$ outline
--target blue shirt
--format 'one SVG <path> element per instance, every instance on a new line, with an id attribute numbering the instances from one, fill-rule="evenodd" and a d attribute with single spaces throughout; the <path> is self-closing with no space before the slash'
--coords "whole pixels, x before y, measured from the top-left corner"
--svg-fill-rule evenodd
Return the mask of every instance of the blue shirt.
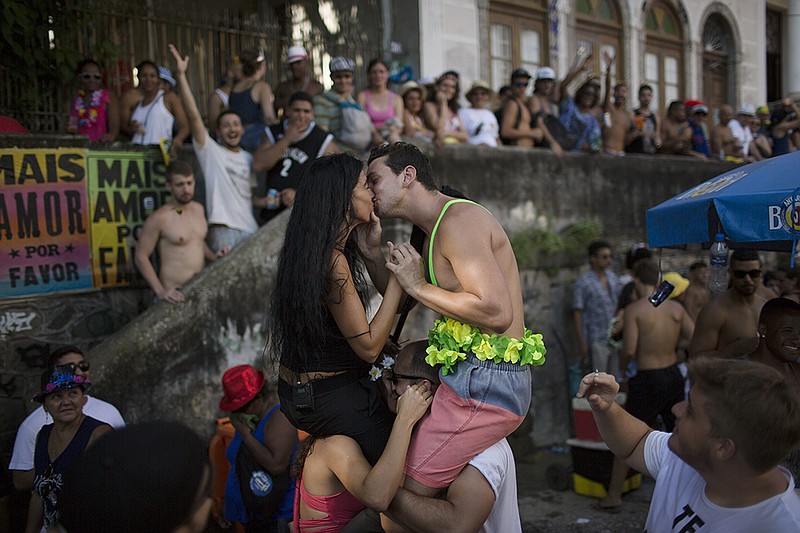
<path id="1" fill-rule="evenodd" d="M 575 284 L 573 298 L 573 309 L 583 310 L 583 318 L 582 331 L 587 344 L 606 338 L 610 321 L 614 317 L 622 284 L 618 276 L 609 269 L 605 269 L 605 274 L 608 284 L 608 288 L 603 284 L 597 272 L 591 270 L 578 277 Z"/>
<path id="2" fill-rule="evenodd" d="M 595 117 L 590 113 L 584 113 L 579 110 L 573 97 L 568 97 L 560 101 L 560 111 L 559 120 L 564 126 L 569 134 L 573 135 L 577 140 L 574 146 L 563 148 L 575 151 L 579 151 L 583 150 L 584 145 L 588 144 L 589 150 L 594 152 L 599 151 L 602 145 L 602 140 L 600 127 Z"/>

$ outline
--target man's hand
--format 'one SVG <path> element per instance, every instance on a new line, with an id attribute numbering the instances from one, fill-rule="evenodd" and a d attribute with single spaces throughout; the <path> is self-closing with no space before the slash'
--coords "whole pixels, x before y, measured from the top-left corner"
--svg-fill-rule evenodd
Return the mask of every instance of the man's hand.
<path id="1" fill-rule="evenodd" d="M 176 48 L 173 44 L 169 44 L 168 47 L 170 52 L 174 58 L 176 63 L 176 74 L 179 76 L 185 74 L 187 70 L 189 61 L 189 56 L 187 55 L 182 58 L 180 54 Z"/>
<path id="2" fill-rule="evenodd" d="M 232 413 L 230 417 L 230 422 L 234 428 L 239 434 L 243 436 L 250 433 L 250 429 L 237 413 Z"/>
<path id="3" fill-rule="evenodd" d="M 172 304 L 181 303 L 185 301 L 185 297 L 180 291 L 180 285 L 163 293 L 158 295 L 160 299 Z"/>
<path id="4" fill-rule="evenodd" d="M 294 203 L 296 194 L 296 189 L 291 188 L 287 188 L 280 191 L 279 195 L 279 199 L 280 203 L 287 207 L 291 207 Z"/>
<path id="5" fill-rule="evenodd" d="M 292 122 L 290 120 L 284 133 L 284 137 L 289 144 L 292 144 L 301 138 L 303 134 L 307 128 L 298 123 Z"/>
<path id="6" fill-rule="evenodd" d="M 179 150 L 182 146 L 182 141 L 178 139 L 173 139 L 172 143 L 171 144 L 170 153 L 171 155 L 175 156 L 177 155 Z"/>
<path id="7" fill-rule="evenodd" d="M 417 290 L 427 284 L 424 276 L 422 258 L 420 255 L 410 244 L 406 243 L 395 246 L 392 242 L 388 242 L 390 258 L 386 264 L 386 268 L 395 274 L 398 281 L 405 292 L 413 298 L 417 299 Z"/>
<path id="8" fill-rule="evenodd" d="M 382 228 L 380 220 L 373 211 L 370 216 L 370 223 L 358 225 L 355 229 L 355 241 L 359 249 L 363 255 L 368 256 L 369 251 L 380 248 L 382 232 Z"/>
<path id="9" fill-rule="evenodd" d="M 590 406 L 594 411 L 603 412 L 608 410 L 615 402 L 617 394 L 619 390 L 619 385 L 613 375 L 608 374 L 604 372 L 593 372 L 583 377 L 580 383 L 579 390 L 576 396 L 579 398 L 586 398 Z"/>
<path id="10" fill-rule="evenodd" d="M 611 69 L 610 68 L 614 61 L 615 57 L 610 55 L 607 51 L 603 51 L 602 57 L 607 69 Z"/>

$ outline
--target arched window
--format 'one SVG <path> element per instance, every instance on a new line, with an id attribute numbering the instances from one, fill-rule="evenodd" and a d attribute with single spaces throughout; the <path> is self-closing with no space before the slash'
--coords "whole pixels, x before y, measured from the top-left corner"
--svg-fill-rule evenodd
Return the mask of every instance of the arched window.
<path id="1" fill-rule="evenodd" d="M 730 25 L 724 17 L 717 13 L 710 15 L 706 22 L 703 33 L 703 86 L 704 98 L 710 109 L 723 104 L 735 105 L 735 46 Z"/>
<path id="2" fill-rule="evenodd" d="M 654 94 L 653 105 L 660 110 L 666 110 L 669 102 L 687 97 L 684 93 L 683 67 L 684 63 L 683 44 L 683 29 L 679 18 L 673 9 L 663 1 L 655 1 L 649 5 L 646 15 L 645 24 L 646 42 L 644 60 L 644 81 L 653 87 Z"/>
<path id="3" fill-rule="evenodd" d="M 622 39 L 622 18 L 617 4 L 612 0 L 576 0 L 576 25 L 577 51 L 578 55 L 592 54 L 592 70 L 599 75 L 603 74 L 604 65 L 602 59 L 604 51 L 617 58 L 612 68 L 612 84 L 625 79 Z"/>
<path id="4" fill-rule="evenodd" d="M 537 68 L 550 64 L 547 25 L 547 8 L 544 0 L 507 0 L 503 1 L 491 1 L 489 9 L 490 67 L 491 85 L 495 90 L 510 83 L 510 73 L 517 68 L 524 68 L 534 75 Z M 530 84 L 529 91 L 533 90 Z"/>

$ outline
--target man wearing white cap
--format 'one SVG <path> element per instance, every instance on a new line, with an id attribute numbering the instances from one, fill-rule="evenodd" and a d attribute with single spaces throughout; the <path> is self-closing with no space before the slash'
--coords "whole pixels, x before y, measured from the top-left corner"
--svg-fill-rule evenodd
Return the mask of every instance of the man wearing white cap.
<path id="1" fill-rule="evenodd" d="M 728 123 L 732 136 L 738 140 L 742 148 L 742 153 L 745 161 L 752 161 L 756 159 L 750 156 L 750 144 L 754 140 L 753 135 L 750 129 L 750 125 L 755 114 L 755 106 L 747 104 L 741 107 L 737 112 L 733 120 Z"/>
<path id="2" fill-rule="evenodd" d="M 275 91 L 275 98 L 274 103 L 276 116 L 280 117 L 284 115 L 284 110 L 290 98 L 295 92 L 300 91 L 307 93 L 312 97 L 321 94 L 324 90 L 323 84 L 311 78 L 308 73 L 308 53 L 303 46 L 292 46 L 288 50 L 286 63 L 292 79 L 287 79 L 281 82 L 277 87 Z"/>

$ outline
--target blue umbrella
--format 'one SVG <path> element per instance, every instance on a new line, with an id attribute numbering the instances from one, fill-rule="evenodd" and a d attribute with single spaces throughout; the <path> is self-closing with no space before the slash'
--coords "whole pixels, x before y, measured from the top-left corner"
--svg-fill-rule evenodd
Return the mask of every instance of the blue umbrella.
<path id="1" fill-rule="evenodd" d="M 689 244 L 698 243 L 708 246 L 713 242 L 716 233 L 724 233 L 729 247 L 791 252 L 793 259 L 800 234 L 800 150 L 789 154 L 735 168 L 678 195 L 648 210 L 646 216 L 649 246 L 681 248 Z"/>

